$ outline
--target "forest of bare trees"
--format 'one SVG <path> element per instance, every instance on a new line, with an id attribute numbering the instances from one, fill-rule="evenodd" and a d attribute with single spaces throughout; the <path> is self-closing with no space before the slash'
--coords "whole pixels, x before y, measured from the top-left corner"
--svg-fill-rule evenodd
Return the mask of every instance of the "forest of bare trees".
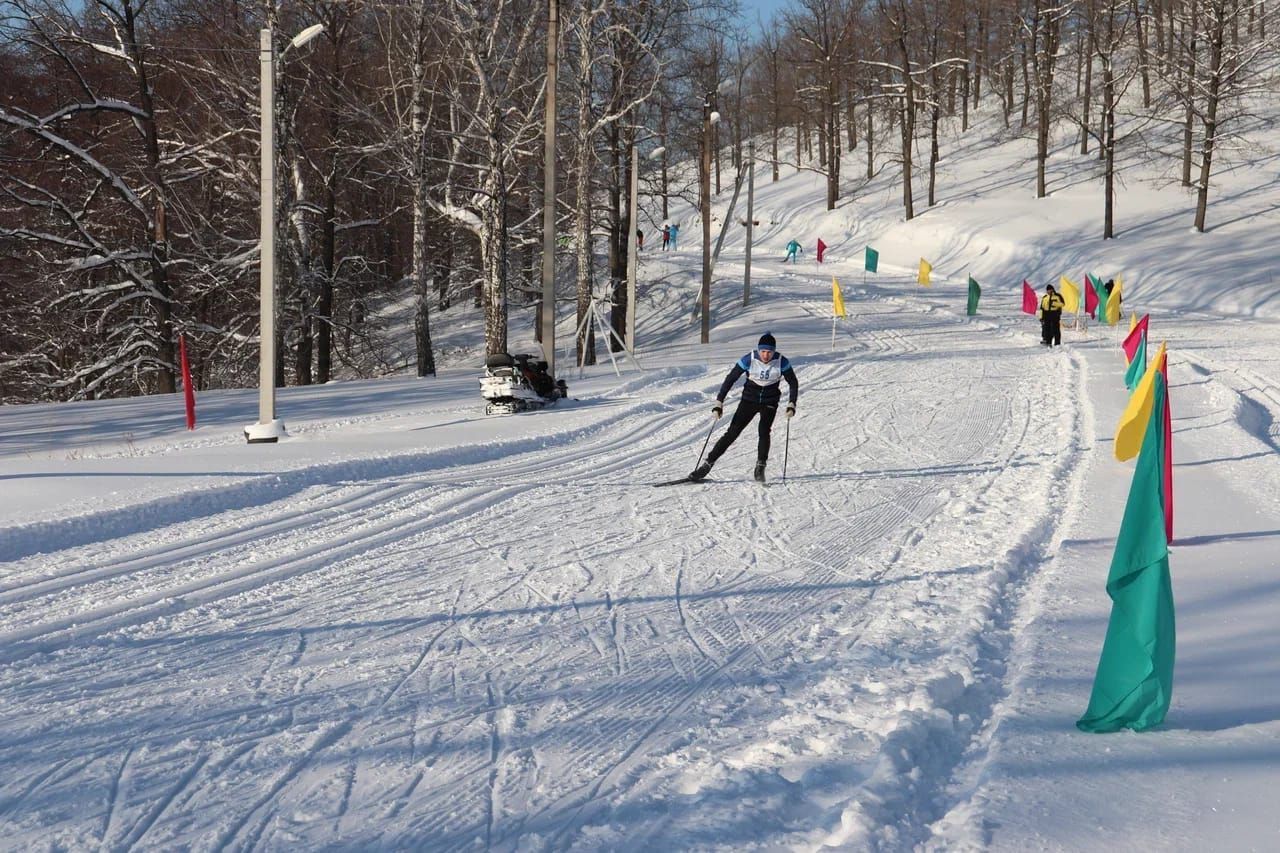
<path id="1" fill-rule="evenodd" d="M 1097 152 L 1105 190 L 1100 236 L 1113 237 L 1118 147 L 1143 146 L 1196 196 L 1195 228 L 1209 227 L 1214 169 L 1239 138 L 1252 94 L 1271 82 L 1280 25 L 1266 0 L 798 0 L 762 27 L 733 0 L 243 0 L 0 0 L 0 402 L 88 399 L 175 390 L 177 338 L 184 335 L 199 389 L 255 385 L 258 334 L 259 30 L 271 26 L 276 43 L 277 383 L 310 385 L 343 375 L 402 369 L 383 353 L 380 306 L 412 299 L 418 375 L 436 372 L 432 334 L 453 306 L 471 303 L 483 312 L 487 351 L 506 350 L 512 305 L 532 305 L 541 294 L 547 34 L 551 4 L 557 4 L 556 199 L 558 299 L 582 315 L 595 297 L 613 301 L 612 323 L 625 338 L 626 265 L 635 225 L 627 221 L 631 150 L 666 149 L 659 162 L 641 157 L 640 195 L 655 217 L 666 218 L 672 197 L 697 201 L 705 102 L 713 98 L 723 120 L 712 130 L 711 190 L 731 191 L 750 139 L 770 179 L 804 168 L 825 176 L 827 208 L 835 209 L 883 169 L 900 176 L 904 218 L 936 203 L 943 146 L 983 111 L 1012 134 L 1034 139 L 1036 194 L 1046 195 L 1046 160 L 1066 132 L 1082 153 Z M 285 49 L 296 32 L 323 23 L 323 34 L 300 49 Z M 576 342 L 579 358 L 593 363 L 598 342 L 587 332 Z"/>

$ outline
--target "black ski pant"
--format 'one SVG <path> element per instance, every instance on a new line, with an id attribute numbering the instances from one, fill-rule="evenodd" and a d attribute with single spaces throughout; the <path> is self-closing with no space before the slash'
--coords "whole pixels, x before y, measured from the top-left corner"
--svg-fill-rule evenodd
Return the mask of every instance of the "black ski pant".
<path id="1" fill-rule="evenodd" d="M 1046 311 L 1044 314 L 1044 335 L 1045 343 L 1049 345 L 1061 345 L 1061 311 Z"/>
<path id="2" fill-rule="evenodd" d="M 727 431 L 716 443 L 707 458 L 708 464 L 714 464 L 735 441 L 754 417 L 759 413 L 757 461 L 767 461 L 771 442 L 771 427 L 777 413 L 778 403 L 761 403 L 742 400 L 735 411 Z"/>

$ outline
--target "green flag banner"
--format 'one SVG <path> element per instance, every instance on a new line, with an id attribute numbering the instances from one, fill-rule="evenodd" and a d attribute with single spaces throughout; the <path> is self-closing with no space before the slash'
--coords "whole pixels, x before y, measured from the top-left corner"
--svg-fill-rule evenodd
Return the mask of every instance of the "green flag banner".
<path id="1" fill-rule="evenodd" d="M 1126 372 L 1124 379 L 1126 387 L 1132 394 L 1145 373 L 1147 368 L 1147 339 L 1145 334 L 1140 337 L 1138 346 Z"/>
<path id="2" fill-rule="evenodd" d="M 1126 728 L 1142 732 L 1164 721 L 1171 701 L 1175 652 L 1175 620 L 1163 507 L 1163 462 L 1166 451 L 1163 416 L 1166 391 L 1163 375 L 1157 371 L 1153 390 L 1154 402 L 1129 492 L 1106 587 L 1113 604 L 1089 704 L 1077 727 L 1085 732 L 1108 733 Z"/>
<path id="3" fill-rule="evenodd" d="M 1099 302 L 1097 308 L 1097 318 L 1099 322 L 1106 322 L 1108 299 L 1108 295 L 1104 285 L 1099 281 L 1097 277 L 1090 275 L 1094 283 Z"/>
<path id="4" fill-rule="evenodd" d="M 878 266 L 878 251 L 868 246 L 865 251 L 865 270 L 868 272 L 877 272 Z"/>
<path id="5" fill-rule="evenodd" d="M 977 314 L 978 306 L 981 294 L 981 289 L 977 281 L 971 275 L 968 279 L 968 299 L 966 312 L 968 316 L 973 316 Z"/>

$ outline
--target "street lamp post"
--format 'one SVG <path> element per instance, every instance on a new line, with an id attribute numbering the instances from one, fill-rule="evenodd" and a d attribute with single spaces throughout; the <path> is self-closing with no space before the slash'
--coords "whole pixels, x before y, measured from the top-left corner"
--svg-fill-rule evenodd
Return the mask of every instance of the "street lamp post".
<path id="1" fill-rule="evenodd" d="M 715 90 L 706 93 L 703 105 L 703 121 L 700 193 L 700 202 L 703 238 L 702 279 L 700 299 L 701 311 L 701 344 L 709 343 L 710 319 L 711 253 L 710 251 L 711 231 L 710 200 L 711 138 L 712 127 L 719 121 L 719 113 L 714 110 Z"/>
<path id="2" fill-rule="evenodd" d="M 260 98 L 261 102 L 260 191 L 260 356 L 259 421 L 246 427 L 244 431 L 248 443 L 273 443 L 286 434 L 283 422 L 275 416 L 275 316 L 276 294 L 275 237 L 275 53 L 272 27 L 260 29 Z M 315 24 L 299 32 L 285 49 L 303 46 L 321 33 L 325 27 L 321 24 Z"/>

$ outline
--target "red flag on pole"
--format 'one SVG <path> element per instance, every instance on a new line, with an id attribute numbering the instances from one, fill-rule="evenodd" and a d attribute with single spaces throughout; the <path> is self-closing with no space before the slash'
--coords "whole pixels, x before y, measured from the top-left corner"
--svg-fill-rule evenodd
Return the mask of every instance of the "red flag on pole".
<path id="1" fill-rule="evenodd" d="M 184 391 L 187 429 L 194 430 L 196 421 L 194 392 L 186 349 L 184 335 L 179 336 L 179 346 L 180 366 Z"/>
<path id="2" fill-rule="evenodd" d="M 1100 299 L 1092 283 L 1091 277 L 1086 274 L 1084 280 L 1085 288 L 1084 311 L 1091 317 L 1095 317 L 1096 309 L 1100 301 Z"/>
<path id="3" fill-rule="evenodd" d="M 1168 391 L 1168 358 L 1167 353 L 1160 368 L 1164 376 L 1166 393 L 1164 397 L 1163 420 L 1163 427 L 1165 443 L 1164 468 L 1162 479 L 1162 485 L 1165 520 L 1166 541 L 1171 544 L 1173 540 L 1173 528 L 1174 502 L 1173 491 L 1172 434 L 1170 405 Z"/>
<path id="4" fill-rule="evenodd" d="M 1022 311 L 1032 315 L 1036 314 L 1038 306 L 1038 299 L 1035 291 L 1024 278 L 1023 284 L 1022 305 Z"/>
<path id="5" fill-rule="evenodd" d="M 817 241 L 817 263 L 823 263 L 823 256 L 827 246 L 820 237 Z"/>
<path id="6" fill-rule="evenodd" d="M 1140 343 L 1148 331 L 1149 321 L 1149 315 L 1144 315 L 1134 326 L 1122 343 L 1127 362 L 1131 363 L 1136 355 Z"/>

